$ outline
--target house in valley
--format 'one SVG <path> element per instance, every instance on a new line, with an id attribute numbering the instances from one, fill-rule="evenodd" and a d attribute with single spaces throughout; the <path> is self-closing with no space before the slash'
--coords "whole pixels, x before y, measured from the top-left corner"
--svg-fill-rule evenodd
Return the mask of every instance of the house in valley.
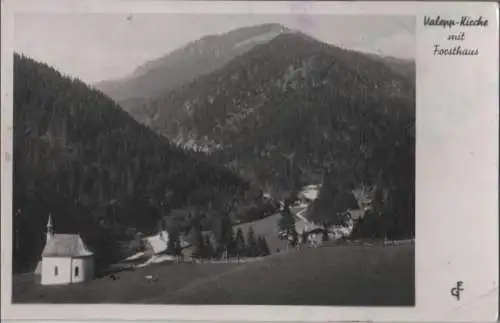
<path id="1" fill-rule="evenodd" d="M 143 240 L 145 246 L 146 252 L 153 256 L 165 255 L 167 252 L 169 240 L 169 233 L 165 230 L 160 230 L 155 235 L 147 236 Z M 192 246 L 192 242 L 189 240 L 187 236 L 179 236 L 181 249 L 183 253 L 187 250 Z"/>
<path id="2" fill-rule="evenodd" d="M 168 247 L 168 240 L 169 235 L 168 235 L 167 231 L 163 230 L 154 235 L 146 237 L 143 240 L 146 247 L 146 250 L 153 254 L 154 255 L 161 254 L 166 252 Z"/>
<path id="3" fill-rule="evenodd" d="M 295 228 L 301 237 L 301 243 L 306 243 L 317 244 L 322 242 L 325 234 L 329 235 L 328 236 L 329 240 L 337 240 L 350 235 L 353 229 L 354 225 L 359 219 L 363 218 L 365 214 L 365 210 L 359 209 L 355 209 L 351 210 L 348 210 L 348 218 L 347 223 L 343 226 L 333 226 L 329 228 L 326 232 L 324 228 L 321 224 L 308 221 L 304 218 L 295 222 Z"/>
<path id="4" fill-rule="evenodd" d="M 298 198 L 300 202 L 305 203 L 309 203 L 313 201 L 318 198 L 319 192 L 321 185 L 310 185 L 303 187 L 299 193 L 298 194 Z"/>
<path id="5" fill-rule="evenodd" d="M 41 260 L 35 272 L 41 275 L 41 285 L 51 285 L 77 283 L 94 278 L 94 255 L 86 246 L 79 234 L 55 234 L 51 215 L 50 214 L 47 225 L 46 240 L 46 244 L 41 255 Z"/>

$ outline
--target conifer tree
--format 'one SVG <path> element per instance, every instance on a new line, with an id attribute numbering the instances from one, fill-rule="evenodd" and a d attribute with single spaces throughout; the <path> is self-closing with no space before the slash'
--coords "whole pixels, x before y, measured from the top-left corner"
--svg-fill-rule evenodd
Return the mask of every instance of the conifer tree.
<path id="1" fill-rule="evenodd" d="M 198 258 L 203 256 L 204 244 L 204 239 L 199 226 L 198 225 L 194 225 L 191 229 L 191 230 L 190 234 L 194 241 L 194 245 L 195 251 L 194 249 L 193 256 L 197 258 Z"/>
<path id="2" fill-rule="evenodd" d="M 237 256 L 240 257 L 245 255 L 246 246 L 244 237 L 241 228 L 238 228 L 235 239 L 236 253 Z"/>
<path id="3" fill-rule="evenodd" d="M 248 229 L 247 236 L 247 256 L 252 257 L 254 257 L 258 255 L 258 246 L 256 238 L 254 232 L 253 227 L 251 227 Z"/>
<path id="4" fill-rule="evenodd" d="M 210 240 L 210 237 L 207 235 L 204 236 L 203 249 L 203 258 L 211 259 L 214 255 L 214 249 Z"/>
<path id="5" fill-rule="evenodd" d="M 266 256 L 270 254 L 270 251 L 266 240 L 265 237 L 261 236 L 259 236 L 258 241 L 259 256 Z"/>
<path id="6" fill-rule="evenodd" d="M 294 234 L 295 228 L 295 221 L 290 209 L 288 203 L 284 203 L 284 204 L 280 213 L 281 213 L 281 217 L 278 223 L 281 235 L 280 237 L 283 239 L 288 239 L 288 236 Z"/>

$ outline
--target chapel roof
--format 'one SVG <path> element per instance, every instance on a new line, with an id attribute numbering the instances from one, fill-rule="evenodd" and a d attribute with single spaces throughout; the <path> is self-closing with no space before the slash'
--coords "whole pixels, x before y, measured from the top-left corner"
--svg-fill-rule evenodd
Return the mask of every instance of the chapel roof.
<path id="1" fill-rule="evenodd" d="M 79 257 L 92 256 L 93 254 L 86 246 L 81 238 L 79 234 L 55 234 L 47 243 L 42 253 L 42 257 Z"/>

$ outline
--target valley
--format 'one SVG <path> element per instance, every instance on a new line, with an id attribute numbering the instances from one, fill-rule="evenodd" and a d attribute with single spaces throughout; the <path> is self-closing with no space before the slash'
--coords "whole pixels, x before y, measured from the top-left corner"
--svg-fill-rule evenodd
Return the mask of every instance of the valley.
<path id="1" fill-rule="evenodd" d="M 359 52 L 331 45 L 302 32 L 276 23 L 237 28 L 220 34 L 204 36 L 140 66 L 128 77 L 89 84 L 23 54 L 14 54 L 14 141 L 13 302 L 77 303 L 321 305 L 382 305 L 409 306 L 414 304 L 415 172 L 415 61 Z M 59 286 L 41 286 L 39 281 L 40 257 L 54 234 L 78 234 L 95 258 L 95 277 L 82 283 Z M 377 297 L 375 290 L 386 289 L 385 297 Z"/>

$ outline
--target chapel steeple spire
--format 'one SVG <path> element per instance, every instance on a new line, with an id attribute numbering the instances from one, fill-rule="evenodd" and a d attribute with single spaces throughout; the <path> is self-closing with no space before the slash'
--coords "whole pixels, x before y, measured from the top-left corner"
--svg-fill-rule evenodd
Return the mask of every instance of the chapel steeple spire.
<path id="1" fill-rule="evenodd" d="M 53 238 L 54 236 L 54 228 L 52 220 L 52 217 L 50 213 L 49 216 L 46 228 L 47 230 L 46 234 L 46 238 L 47 242 Z"/>

